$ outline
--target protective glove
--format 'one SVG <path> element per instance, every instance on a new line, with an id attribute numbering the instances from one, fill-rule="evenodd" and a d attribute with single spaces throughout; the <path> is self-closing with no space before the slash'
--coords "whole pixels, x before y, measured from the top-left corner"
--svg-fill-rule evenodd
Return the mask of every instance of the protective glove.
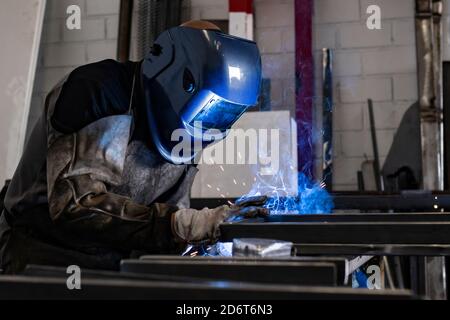
<path id="1" fill-rule="evenodd" d="M 174 234 L 179 241 L 196 244 L 203 243 L 212 243 L 216 242 L 220 235 L 219 226 L 222 222 L 228 221 L 237 217 L 252 218 L 259 216 L 268 216 L 269 210 L 261 206 L 267 201 L 267 196 L 255 196 L 236 201 L 232 206 L 224 205 L 213 209 L 205 208 L 201 210 L 189 209 L 181 209 L 174 213 L 172 217 L 172 230 Z"/>

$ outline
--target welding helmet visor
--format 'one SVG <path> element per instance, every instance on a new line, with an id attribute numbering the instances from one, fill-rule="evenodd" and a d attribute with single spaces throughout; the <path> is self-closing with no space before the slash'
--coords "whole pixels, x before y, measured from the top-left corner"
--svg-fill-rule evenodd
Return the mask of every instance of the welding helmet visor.
<path id="1" fill-rule="evenodd" d="M 204 90 L 198 93 L 189 103 L 187 107 L 187 111 L 184 113 L 186 124 L 192 127 L 199 128 L 203 130 L 218 130 L 223 132 L 230 128 L 235 121 L 240 118 L 249 106 L 235 103 L 228 101 L 208 90 Z"/>
<path id="2" fill-rule="evenodd" d="M 203 30 L 186 27 L 176 27 L 166 31 L 159 36 L 155 44 L 160 47 L 158 55 L 150 54 L 144 60 L 142 69 L 144 90 L 146 96 L 148 116 L 153 139 L 161 154 L 168 160 L 179 163 L 180 159 L 175 159 L 169 150 L 175 145 L 171 139 L 172 131 L 177 130 L 186 130 L 192 141 L 201 140 L 200 146 L 204 147 L 212 142 L 203 135 L 199 136 L 198 132 L 208 131 L 212 129 L 223 133 L 222 138 L 235 121 L 250 107 L 257 104 L 261 85 L 261 60 L 258 48 L 253 41 L 227 35 L 219 31 L 213 30 Z M 193 159 L 198 150 L 194 151 L 181 162 Z"/>

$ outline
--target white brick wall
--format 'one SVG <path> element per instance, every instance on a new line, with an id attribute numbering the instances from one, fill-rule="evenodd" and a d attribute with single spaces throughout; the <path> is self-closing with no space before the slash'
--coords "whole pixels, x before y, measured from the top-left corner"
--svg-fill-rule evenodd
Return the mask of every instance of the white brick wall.
<path id="1" fill-rule="evenodd" d="M 272 53 L 277 53 L 281 52 L 282 44 L 282 30 L 275 28 L 267 28 L 269 29 L 264 29 L 257 33 L 256 38 L 261 54 Z"/>
<path id="2" fill-rule="evenodd" d="M 373 157 L 367 103 L 368 97 L 374 101 L 374 111 L 380 155 L 382 163 L 390 148 L 394 134 L 404 113 L 417 99 L 417 85 L 414 22 L 414 0 L 315 0 L 314 33 L 314 43 L 316 62 L 316 110 L 321 113 L 321 51 L 323 47 L 334 48 L 334 98 L 335 108 L 333 113 L 335 142 L 334 177 L 334 187 L 338 190 L 357 189 L 356 172 L 361 169 L 361 163 L 368 157 Z M 380 6 L 382 30 L 370 30 L 366 27 L 367 7 L 374 4 Z"/>
<path id="3" fill-rule="evenodd" d="M 399 74 L 393 76 L 393 82 L 394 100 L 397 101 L 408 100 L 406 101 L 418 100 L 417 81 L 417 75 L 414 73 L 409 73 L 407 74 Z"/>
<path id="4" fill-rule="evenodd" d="M 260 1 L 255 4 L 254 11 L 255 16 L 256 28 L 279 27 L 289 27 L 294 25 L 294 18 L 293 1 L 289 1 L 284 3 L 267 0 L 265 1 Z"/>
<path id="5" fill-rule="evenodd" d="M 394 20 L 393 23 L 392 40 L 395 45 L 406 45 L 415 46 L 415 21 L 411 16 L 410 18 L 404 19 Z"/>
<path id="6" fill-rule="evenodd" d="M 380 149 L 383 160 L 388 151 L 396 128 L 404 112 L 417 98 L 414 22 L 414 0 L 315 0 L 313 32 L 316 86 L 316 110 L 321 111 L 321 49 L 325 47 L 334 49 L 334 92 L 335 188 L 345 190 L 356 188 L 356 173 L 365 157 L 371 155 L 371 149 L 366 100 L 372 98 L 374 103 Z M 76 66 L 106 58 L 115 58 L 118 21 L 119 0 L 48 0 L 44 30 L 29 123 L 33 123 L 41 110 L 45 95 L 58 80 Z M 254 0 L 255 22 L 255 38 L 261 50 L 264 76 L 271 78 L 272 110 L 295 110 L 295 33 L 294 0 Z M 228 19 L 228 0 L 191 0 L 190 17 L 194 19 Z M 82 31 L 70 31 L 65 28 L 66 9 L 69 4 L 79 4 L 82 14 Z M 367 5 L 376 4 L 381 7 L 382 30 L 369 30 L 365 27 Z M 446 27 L 450 25 L 450 8 L 445 2 L 444 45 L 444 57 L 450 57 L 450 37 Z M 320 123 L 320 113 L 315 120 Z"/>
<path id="7" fill-rule="evenodd" d="M 337 85 L 339 85 L 340 101 L 344 103 L 366 102 L 368 98 L 372 98 L 373 101 L 388 101 L 392 99 L 392 86 L 390 78 L 372 78 L 352 77 L 350 78 L 341 78 Z"/>
<path id="8" fill-rule="evenodd" d="M 381 8 L 382 19 L 403 18 L 411 18 L 414 14 L 414 0 L 361 0 L 360 9 L 361 7 L 361 16 L 364 17 L 366 16 L 366 10 L 369 5 L 377 5 Z"/>
<path id="9" fill-rule="evenodd" d="M 119 0 L 47 0 L 46 13 L 37 71 L 28 124 L 28 131 L 40 115 L 45 97 L 55 84 L 77 66 L 104 59 L 116 57 L 116 47 L 118 24 Z M 81 30 L 67 30 L 66 25 L 66 10 L 69 5 L 79 5 L 81 10 Z"/>
<path id="10" fill-rule="evenodd" d="M 87 56 L 87 61 L 89 63 L 98 61 L 111 58 L 115 58 L 117 43 L 116 39 L 110 40 L 105 41 L 88 43 L 86 46 Z"/>
<path id="11" fill-rule="evenodd" d="M 81 29 L 70 30 L 64 27 L 63 28 L 63 42 L 80 41 L 100 40 L 105 38 L 105 18 L 87 18 L 82 20 Z"/>
<path id="12" fill-rule="evenodd" d="M 190 19 L 217 20 L 228 20 L 228 14 L 229 10 L 228 5 L 228 0 L 224 1 L 225 0 L 191 0 L 190 3 L 191 3 L 190 14 Z"/>
<path id="13" fill-rule="evenodd" d="M 360 104 L 344 104 L 336 106 L 334 113 L 340 115 L 333 118 L 333 123 L 335 131 L 354 130 L 359 131 L 363 130 L 364 125 L 363 118 L 363 111 L 364 105 Z"/>
<path id="14" fill-rule="evenodd" d="M 87 0 L 86 5 L 87 15 L 100 15 L 117 14 L 119 9 L 120 0 Z"/>
<path id="15" fill-rule="evenodd" d="M 42 52 L 43 56 L 43 61 L 44 67 L 63 67 L 80 65 L 85 62 L 85 45 L 82 43 L 60 43 L 56 44 L 52 44 L 45 46 Z"/>
<path id="16" fill-rule="evenodd" d="M 362 66 L 361 53 L 357 51 L 348 51 L 344 52 L 336 52 L 334 55 L 334 74 L 337 76 L 358 76 L 362 74 Z"/>
<path id="17" fill-rule="evenodd" d="M 360 19 L 359 0 L 314 0 L 315 8 L 315 20 L 317 24 L 330 23 L 344 22 L 353 21 L 359 21 Z"/>
<path id="18" fill-rule="evenodd" d="M 365 74 L 369 75 L 371 74 L 414 73 L 416 69 L 416 63 L 415 46 L 400 46 L 398 47 L 390 46 L 385 48 L 363 53 L 362 57 L 363 59 L 363 69 Z"/>
<path id="19" fill-rule="evenodd" d="M 71 5 L 77 5 L 80 7 L 81 11 L 83 17 L 85 17 L 86 7 L 86 0 L 48 0 L 46 6 L 46 21 L 51 21 L 55 19 L 56 18 L 64 18 L 67 16 L 66 13 L 67 7 Z"/>
<path id="20" fill-rule="evenodd" d="M 315 47 L 316 48 L 335 48 L 336 46 L 336 28 L 334 25 L 324 24 L 325 25 L 316 24 L 313 28 L 313 39 Z"/>
<path id="21" fill-rule="evenodd" d="M 254 7 L 255 33 L 255 39 L 260 49 L 262 57 L 262 62 L 263 76 L 271 79 L 271 106 L 272 110 L 290 110 L 294 115 L 295 105 L 295 29 L 294 0 L 254 0 Z"/>
<path id="22" fill-rule="evenodd" d="M 367 28 L 365 21 L 361 23 L 356 23 L 342 24 L 339 26 L 340 46 L 342 48 L 351 48 L 370 47 L 374 47 L 387 46 L 391 44 L 391 25 L 387 22 L 383 23 L 381 30 L 374 31 Z"/>

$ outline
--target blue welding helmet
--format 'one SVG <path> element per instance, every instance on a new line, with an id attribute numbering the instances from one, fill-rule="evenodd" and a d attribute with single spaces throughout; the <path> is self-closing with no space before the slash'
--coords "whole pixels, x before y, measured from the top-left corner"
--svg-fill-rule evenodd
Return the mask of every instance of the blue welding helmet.
<path id="1" fill-rule="evenodd" d="M 205 30 L 181 26 L 172 28 L 162 33 L 157 39 L 152 49 L 145 58 L 142 64 L 142 86 L 144 90 L 147 116 L 152 138 L 158 150 L 165 159 L 173 163 L 190 163 L 200 150 L 212 142 L 225 137 L 227 131 L 246 109 L 257 104 L 261 85 L 261 60 L 258 48 L 254 42 L 225 34 L 217 30 Z M 174 147 L 180 143 L 179 134 L 171 135 L 175 132 L 182 132 L 184 140 L 188 137 L 191 148 L 190 152 L 176 153 Z M 216 132 L 213 136 L 204 135 L 212 129 Z"/>

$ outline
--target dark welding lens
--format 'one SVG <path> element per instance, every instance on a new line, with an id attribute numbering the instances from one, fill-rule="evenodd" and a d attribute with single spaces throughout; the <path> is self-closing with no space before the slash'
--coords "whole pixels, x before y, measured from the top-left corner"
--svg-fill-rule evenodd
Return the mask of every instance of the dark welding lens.
<path id="1" fill-rule="evenodd" d="M 191 72 L 186 68 L 184 71 L 183 78 L 183 87 L 185 91 L 189 93 L 193 93 L 195 89 L 195 81 L 193 76 Z"/>

